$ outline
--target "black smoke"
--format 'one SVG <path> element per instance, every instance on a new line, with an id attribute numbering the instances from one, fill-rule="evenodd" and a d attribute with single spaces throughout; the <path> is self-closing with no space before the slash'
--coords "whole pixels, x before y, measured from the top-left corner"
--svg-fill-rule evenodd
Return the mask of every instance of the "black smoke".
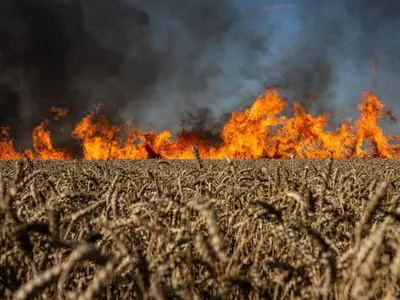
<path id="1" fill-rule="evenodd" d="M 92 109 L 96 103 L 102 103 L 101 112 L 118 124 L 130 116 L 141 125 L 154 124 L 158 129 L 169 127 L 177 129 L 181 115 L 186 109 L 191 109 L 193 104 L 203 102 L 200 106 L 210 106 L 216 102 L 226 101 L 233 93 L 247 94 L 241 74 L 229 82 L 235 69 L 227 70 L 222 61 L 235 43 L 242 61 L 233 67 L 255 64 L 258 55 L 266 52 L 265 41 L 249 29 L 240 12 L 232 1 L 226 0 L 185 1 L 181 0 L 156 1 L 90 0 L 3 0 L 0 5 L 0 102 L 2 109 L 0 116 L 0 125 L 12 127 L 11 135 L 16 139 L 16 145 L 29 146 L 31 130 L 45 118 L 51 118 L 50 106 L 68 107 L 70 111 L 66 118 L 58 122 L 54 127 L 64 127 L 64 134 L 55 134 L 55 144 L 71 144 L 69 134 L 78 120 Z"/>
<path id="2" fill-rule="evenodd" d="M 63 125 L 67 130 L 71 130 L 74 124 L 98 102 L 103 102 L 104 112 L 114 120 L 118 118 L 118 110 L 126 105 L 129 100 L 126 96 L 126 89 L 138 95 L 151 86 L 157 78 L 157 70 L 160 64 L 158 55 L 154 54 L 149 39 L 149 17 L 144 11 L 120 5 L 109 5 L 104 1 L 91 10 L 92 0 L 85 3 L 78 1 L 49 1 L 7 0 L 0 3 L 0 102 L 2 109 L 0 121 L 2 126 L 11 126 L 13 136 L 19 144 L 25 146 L 30 139 L 30 131 L 47 117 L 51 117 L 50 106 L 68 107 L 70 112 Z M 129 65 L 129 69 L 135 69 L 135 74 L 120 69 L 125 65 Z M 100 31 L 101 37 L 109 35 L 111 38 L 108 44 L 99 38 Z M 128 51 L 135 57 L 127 63 Z M 100 26 L 95 33 L 91 32 L 91 26 Z"/>

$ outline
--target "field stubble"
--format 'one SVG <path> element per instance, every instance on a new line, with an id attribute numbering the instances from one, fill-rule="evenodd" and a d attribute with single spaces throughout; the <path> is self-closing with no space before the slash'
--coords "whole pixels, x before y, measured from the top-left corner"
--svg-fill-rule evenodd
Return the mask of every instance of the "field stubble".
<path id="1" fill-rule="evenodd" d="M 400 269 L 400 160 L 304 160 L 204 161 L 198 159 L 191 161 L 63 161 L 53 162 L 35 161 L 1 162 L 0 199 L 1 247 L 0 254 L 0 299 L 26 299 L 34 297 L 41 299 L 90 299 L 94 298 L 123 299 L 238 299 L 317 299 L 395 299 L 400 293 L 399 277 Z"/>

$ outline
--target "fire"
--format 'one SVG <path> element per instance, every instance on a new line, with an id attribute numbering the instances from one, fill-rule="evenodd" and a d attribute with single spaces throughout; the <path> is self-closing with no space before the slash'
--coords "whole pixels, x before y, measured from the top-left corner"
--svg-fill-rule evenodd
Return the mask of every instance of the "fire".
<path id="1" fill-rule="evenodd" d="M 1 128 L 0 151 L 1 155 L 1 159 L 6 160 L 20 159 L 21 158 L 21 154 L 17 152 L 14 148 L 12 139 L 11 139 L 9 134 L 10 128 L 8 127 L 3 127 Z"/>
<path id="2" fill-rule="evenodd" d="M 49 109 L 54 113 L 55 113 L 54 120 L 59 120 L 63 117 L 66 116 L 69 111 L 68 108 L 58 108 L 53 106 Z"/>
<path id="3" fill-rule="evenodd" d="M 161 158 L 168 159 L 194 159 L 192 145 L 198 149 L 200 157 L 207 159 L 220 159 L 227 155 L 234 159 L 285 158 L 325 158 L 332 154 L 334 158 L 363 158 L 368 157 L 391 158 L 400 158 L 400 146 L 398 137 L 392 136 L 386 138 L 378 122 L 388 112 L 375 94 L 364 91 L 362 95 L 363 101 L 358 107 L 361 117 L 354 122 L 346 120 L 334 131 L 327 131 L 329 114 L 314 116 L 307 113 L 299 103 L 295 103 L 293 117 L 281 116 L 288 104 L 280 98 L 277 90 L 268 89 L 265 96 L 259 96 L 251 107 L 241 112 L 233 112 L 230 119 L 225 125 L 220 133 L 221 142 L 219 146 L 211 146 L 194 131 L 189 132 L 183 131 L 174 138 L 172 132 L 166 130 L 158 134 L 153 130 L 146 132 L 133 125 L 131 119 L 123 128 L 109 123 L 107 118 L 99 114 L 100 107 L 82 119 L 75 127 L 71 136 L 81 142 L 84 158 L 88 160 Z M 34 151 L 26 150 L 25 154 L 34 159 L 54 159 L 58 160 L 71 159 L 73 155 L 66 149 L 57 149 L 53 147 L 50 132 L 47 128 L 48 119 L 37 126 L 32 133 Z M 0 160 L 21 159 L 23 154 L 15 150 L 8 128 L 2 128 L 0 138 Z M 67 109 L 51 107 L 51 111 L 56 113 L 56 121 L 68 113 Z"/>
<path id="4" fill-rule="evenodd" d="M 50 131 L 46 130 L 46 126 L 48 122 L 47 119 L 34 129 L 32 133 L 33 143 L 34 149 L 37 154 L 36 158 L 46 160 L 60 160 L 71 159 L 72 156 L 67 149 L 62 149 L 56 150 L 53 146 L 51 140 L 51 136 Z"/>
<path id="5" fill-rule="evenodd" d="M 328 115 L 322 115 L 314 118 L 309 114 L 307 114 L 299 103 L 294 103 L 294 115 L 292 119 L 287 120 L 274 139 L 277 149 L 277 154 L 281 157 L 287 157 L 291 152 L 298 158 L 317 158 L 329 156 L 330 151 L 334 151 L 334 157 L 338 157 L 342 156 L 341 149 L 338 149 L 338 140 L 339 136 L 331 133 L 325 133 L 325 129 L 327 124 Z"/>
<path id="6" fill-rule="evenodd" d="M 94 122 L 95 113 L 93 112 L 82 119 L 82 121 L 77 125 L 72 134 L 73 137 L 82 141 L 82 146 L 85 158 L 89 160 L 120 159 L 147 158 L 144 146 L 138 147 L 134 143 L 137 139 L 135 131 L 129 131 L 129 124 L 127 124 L 126 136 L 125 143 L 120 134 L 120 128 L 114 125 L 109 124 L 108 120 L 104 116 L 100 116 L 98 121 Z"/>
<path id="7" fill-rule="evenodd" d="M 271 89 L 264 98 L 258 97 L 253 106 L 243 112 L 234 112 L 231 118 L 222 130 L 221 137 L 223 140 L 223 145 L 219 151 L 220 155 L 226 154 L 233 158 L 251 158 L 255 159 L 266 156 L 271 156 L 271 149 L 273 149 L 273 142 L 269 133 L 270 128 L 281 124 L 285 121 L 284 117 L 276 116 L 284 110 L 286 103 L 277 96 L 277 91 Z"/>

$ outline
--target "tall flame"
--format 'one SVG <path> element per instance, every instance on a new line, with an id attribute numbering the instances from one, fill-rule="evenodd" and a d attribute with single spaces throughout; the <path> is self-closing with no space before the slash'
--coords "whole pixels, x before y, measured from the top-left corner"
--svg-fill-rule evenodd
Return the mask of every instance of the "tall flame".
<path id="1" fill-rule="evenodd" d="M 17 152 L 14 148 L 12 139 L 11 139 L 9 134 L 10 128 L 8 127 L 2 127 L 1 129 L 0 150 L 1 159 L 4 160 L 8 160 L 19 159 L 21 158 L 21 154 Z"/>
<path id="2" fill-rule="evenodd" d="M 380 103 L 376 95 L 372 93 L 363 92 L 363 96 L 364 100 L 357 108 L 361 111 L 362 117 L 360 120 L 356 122 L 357 130 L 358 128 L 355 138 L 355 155 L 367 156 L 369 154 L 367 152 L 362 150 L 361 147 L 365 140 L 369 142 L 372 148 L 374 156 L 383 157 L 390 157 L 390 149 L 388 146 L 388 142 L 383 133 L 382 129 L 378 125 L 379 120 L 382 115 L 384 105 Z"/>
<path id="3" fill-rule="evenodd" d="M 227 156 L 235 159 L 282 158 L 325 158 L 331 153 L 334 158 L 363 158 L 368 157 L 391 158 L 400 158 L 399 138 L 394 136 L 386 138 L 378 123 L 384 114 L 384 106 L 375 94 L 364 91 L 362 94 L 363 102 L 358 106 L 361 116 L 357 121 L 346 120 L 334 131 L 327 131 L 328 114 L 323 114 L 315 117 L 307 113 L 299 103 L 294 103 L 294 116 L 290 118 L 280 115 L 288 104 L 278 96 L 278 91 L 270 88 L 264 97 L 259 96 L 251 107 L 241 112 L 233 112 L 230 119 L 224 126 L 220 133 L 221 143 L 218 147 L 210 145 L 195 132 L 181 132 L 173 139 L 173 133 L 167 130 L 158 134 L 153 130 L 145 132 L 128 121 L 124 129 L 110 123 L 106 117 L 99 115 L 98 108 L 80 121 L 73 130 L 72 137 L 81 141 L 84 158 L 88 160 L 121 159 L 142 159 L 159 157 L 166 159 L 194 159 L 192 146 L 196 146 L 202 159 L 218 159 Z M 52 144 L 50 131 L 46 129 L 48 121 L 46 120 L 36 127 L 32 133 L 34 151 L 24 151 L 28 156 L 38 159 L 72 159 L 72 154 L 66 149 L 55 149 Z M 0 139 L 0 159 L 4 160 L 21 158 L 21 154 L 14 149 L 13 142 L 9 135 L 9 128 L 2 128 Z M 56 113 L 56 121 L 64 116 L 69 110 L 54 108 L 50 109 Z M 394 118 L 390 110 L 390 117 Z"/>
<path id="4" fill-rule="evenodd" d="M 61 160 L 70 159 L 73 157 L 67 149 L 60 149 L 56 150 L 53 146 L 51 140 L 51 136 L 50 131 L 46 130 L 46 126 L 48 122 L 47 119 L 35 128 L 32 133 L 33 143 L 34 149 L 37 154 L 36 159 L 53 160 Z"/>

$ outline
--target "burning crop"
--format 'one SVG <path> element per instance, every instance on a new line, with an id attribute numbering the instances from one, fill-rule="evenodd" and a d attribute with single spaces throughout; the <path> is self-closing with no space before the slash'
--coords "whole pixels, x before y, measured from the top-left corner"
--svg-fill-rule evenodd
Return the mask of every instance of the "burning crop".
<path id="1" fill-rule="evenodd" d="M 212 145 L 195 131 L 182 131 L 175 136 L 168 130 L 157 133 L 153 130 L 146 132 L 129 121 L 122 127 L 110 123 L 108 119 L 100 113 L 100 107 L 81 119 L 70 135 L 80 141 L 85 160 L 134 159 L 160 158 L 167 159 L 193 159 L 192 146 L 197 148 L 201 158 L 210 159 L 221 159 L 227 155 L 234 159 L 285 158 L 327 158 L 331 152 L 334 158 L 400 158 L 400 145 L 396 136 L 386 137 L 378 122 L 382 117 L 389 116 L 391 120 L 396 120 L 391 110 L 384 110 L 385 106 L 374 93 L 364 91 L 358 108 L 360 115 L 356 120 L 346 120 L 334 131 L 327 130 L 329 114 L 314 116 L 306 112 L 300 103 L 294 103 L 294 114 L 290 117 L 283 115 L 287 103 L 279 97 L 278 90 L 268 89 L 265 95 L 257 98 L 253 105 L 242 111 L 233 112 L 219 134 L 221 142 L 218 146 Z M 46 126 L 49 120 L 45 120 L 32 130 L 33 149 L 24 150 L 26 157 L 43 160 L 59 160 L 72 159 L 74 154 L 68 149 L 59 149 L 53 146 L 50 132 Z M 14 148 L 12 138 L 9 134 L 9 128 L 2 128 L 0 147 L 0 160 L 20 159 L 24 155 Z M 58 120 L 68 114 L 68 109 L 51 107 L 51 111 L 55 113 L 54 119 Z"/>

